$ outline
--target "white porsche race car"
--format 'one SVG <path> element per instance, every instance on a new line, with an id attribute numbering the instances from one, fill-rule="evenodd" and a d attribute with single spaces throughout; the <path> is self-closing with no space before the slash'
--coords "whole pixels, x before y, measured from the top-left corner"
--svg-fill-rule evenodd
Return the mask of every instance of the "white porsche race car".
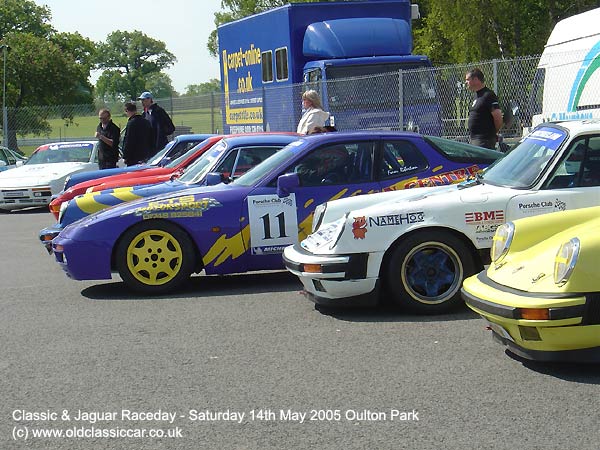
<path id="1" fill-rule="evenodd" d="M 28 160 L 21 166 L 0 173 L 0 210 L 13 210 L 31 207 L 45 206 L 50 202 L 51 196 L 61 191 L 67 176 L 75 173 L 94 170 L 98 170 L 97 141 L 81 141 L 79 142 L 62 142 L 42 145 L 36 149 Z"/>
<path id="2" fill-rule="evenodd" d="M 501 224 L 518 218 L 577 208 L 600 205 L 600 121 L 591 120 L 542 124 L 522 140 L 517 147 L 475 179 L 457 185 L 377 194 L 332 201 L 317 207 L 313 223 L 313 233 L 300 243 L 285 249 L 284 260 L 287 268 L 299 277 L 312 300 L 319 304 L 332 306 L 370 304 L 386 298 L 417 313 L 438 313 L 447 311 L 461 301 L 460 290 L 464 278 L 482 270 L 484 265 L 489 263 L 489 251 L 496 228 Z"/>

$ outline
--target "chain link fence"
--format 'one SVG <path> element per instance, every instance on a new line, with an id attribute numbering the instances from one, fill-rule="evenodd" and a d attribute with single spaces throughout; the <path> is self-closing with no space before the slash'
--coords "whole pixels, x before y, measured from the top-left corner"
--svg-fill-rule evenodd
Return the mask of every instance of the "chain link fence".
<path id="1" fill-rule="evenodd" d="M 469 106 L 474 95 L 465 88 L 464 77 L 469 68 L 480 67 L 486 76 L 486 85 L 497 92 L 503 111 L 515 116 L 510 125 L 502 131 L 506 136 L 521 136 L 523 127 L 530 125 L 532 115 L 541 112 L 541 92 L 536 89 L 536 71 L 539 55 L 515 59 L 486 61 L 474 64 L 451 65 L 427 69 L 417 69 L 342 79 L 323 83 L 319 82 L 274 88 L 263 88 L 254 93 L 263 108 L 263 124 L 235 128 L 230 131 L 295 131 L 300 115 L 301 93 L 308 88 L 317 89 L 323 96 L 339 130 L 366 129 L 406 129 L 463 140 L 467 139 L 467 119 Z M 91 139 L 98 123 L 97 110 L 106 106 L 112 113 L 113 121 L 124 130 L 127 121 L 122 103 L 108 104 L 97 103 L 92 105 L 45 106 L 7 109 L 8 143 L 14 147 L 33 147 L 52 141 Z M 169 112 L 177 128 L 176 133 L 219 133 L 225 130 L 222 111 L 226 99 L 221 93 L 193 97 L 160 98 L 155 100 Z"/>

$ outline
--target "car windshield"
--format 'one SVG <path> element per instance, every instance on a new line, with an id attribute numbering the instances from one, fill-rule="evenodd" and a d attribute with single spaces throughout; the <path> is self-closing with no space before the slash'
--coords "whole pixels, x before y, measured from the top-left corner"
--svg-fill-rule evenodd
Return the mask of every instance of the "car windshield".
<path id="1" fill-rule="evenodd" d="M 201 147 L 205 145 L 206 145 L 207 141 L 208 140 L 206 140 L 194 146 L 184 153 L 175 159 L 174 159 L 168 163 L 165 167 L 170 168 L 175 168 L 179 166 L 183 161 L 187 159 L 192 155 Z"/>
<path id="2" fill-rule="evenodd" d="M 253 186 L 265 176 L 284 163 L 292 159 L 298 152 L 298 147 L 305 141 L 299 140 L 291 143 L 278 152 L 268 158 L 264 161 L 253 168 L 240 177 L 233 181 L 234 184 L 248 187 Z"/>
<path id="3" fill-rule="evenodd" d="M 80 162 L 85 163 L 90 162 L 92 150 L 93 150 L 94 144 L 90 143 L 76 143 L 68 144 L 50 145 L 46 148 L 36 151 L 29 159 L 26 163 L 29 165 L 55 163 L 72 162 Z"/>
<path id="4" fill-rule="evenodd" d="M 500 152 L 472 145 L 467 143 L 455 141 L 433 136 L 423 136 L 424 140 L 444 154 L 448 159 L 461 162 L 474 159 L 479 160 L 488 160 L 491 162 L 496 160 L 503 155 Z"/>
<path id="5" fill-rule="evenodd" d="M 209 150 L 201 156 L 192 164 L 184 172 L 178 180 L 184 183 L 191 184 L 199 183 L 214 167 L 216 162 L 221 156 L 227 148 L 227 144 L 223 139 L 217 143 Z"/>
<path id="6" fill-rule="evenodd" d="M 519 144 L 507 155 L 485 171 L 482 177 L 483 181 L 490 184 L 518 188 L 530 187 L 540 176 L 546 167 L 548 162 L 557 152 L 561 145 L 567 138 L 567 131 L 561 128 L 548 126 L 543 126 L 536 129 L 530 134 L 521 140 Z"/>
<path id="7" fill-rule="evenodd" d="M 175 141 L 171 141 L 161 150 L 152 157 L 147 162 L 148 165 L 158 165 L 158 164 L 169 150 L 172 148 L 175 143 Z"/>

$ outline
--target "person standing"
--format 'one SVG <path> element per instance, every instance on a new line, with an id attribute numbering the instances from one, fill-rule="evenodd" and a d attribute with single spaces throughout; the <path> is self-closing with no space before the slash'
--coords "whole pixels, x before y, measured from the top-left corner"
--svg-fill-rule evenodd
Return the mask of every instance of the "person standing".
<path id="1" fill-rule="evenodd" d="M 135 103 L 128 101 L 125 105 L 125 113 L 128 118 L 123 141 L 123 155 L 126 165 L 129 166 L 142 163 L 150 157 L 149 150 L 154 144 L 154 134 L 150 123 L 137 113 L 137 107 Z"/>
<path id="2" fill-rule="evenodd" d="M 323 108 L 320 96 L 315 90 L 307 90 L 302 95 L 302 104 L 304 112 L 299 122 L 297 129 L 297 133 L 302 134 L 308 134 L 310 130 L 316 127 L 324 127 L 326 122 L 331 115 L 327 112 L 323 111 Z"/>
<path id="3" fill-rule="evenodd" d="M 468 127 L 469 131 L 471 144 L 491 149 L 495 149 L 498 138 L 498 133 L 503 124 L 503 119 L 501 110 L 499 104 L 498 98 L 494 92 L 485 86 L 485 80 L 483 72 L 479 68 L 475 68 L 466 73 L 465 82 L 469 90 L 477 94 L 469 109 Z"/>
<path id="4" fill-rule="evenodd" d="M 99 169 L 103 169 L 116 168 L 119 157 L 119 148 L 118 148 L 121 129 L 112 121 L 110 111 L 105 108 L 99 110 L 99 118 L 100 122 L 95 133 L 95 137 L 99 140 L 98 153 Z"/>
<path id="5" fill-rule="evenodd" d="M 175 128 L 171 119 L 166 111 L 156 103 L 155 104 L 151 93 L 146 91 L 141 94 L 137 99 L 141 101 L 144 108 L 143 118 L 147 120 L 151 125 L 154 132 L 154 147 L 151 154 L 148 156 L 152 156 L 157 152 L 165 147 L 168 142 L 168 136 L 173 133 Z"/>

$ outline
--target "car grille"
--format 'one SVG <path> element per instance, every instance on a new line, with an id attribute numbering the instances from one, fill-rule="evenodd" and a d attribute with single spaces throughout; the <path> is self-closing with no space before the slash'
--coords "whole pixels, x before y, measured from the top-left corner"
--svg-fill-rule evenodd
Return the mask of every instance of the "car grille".
<path id="1" fill-rule="evenodd" d="M 591 325 L 596 324 L 600 324 L 600 293 L 595 293 L 586 295 L 586 309 L 583 320 L 584 324 Z"/>

